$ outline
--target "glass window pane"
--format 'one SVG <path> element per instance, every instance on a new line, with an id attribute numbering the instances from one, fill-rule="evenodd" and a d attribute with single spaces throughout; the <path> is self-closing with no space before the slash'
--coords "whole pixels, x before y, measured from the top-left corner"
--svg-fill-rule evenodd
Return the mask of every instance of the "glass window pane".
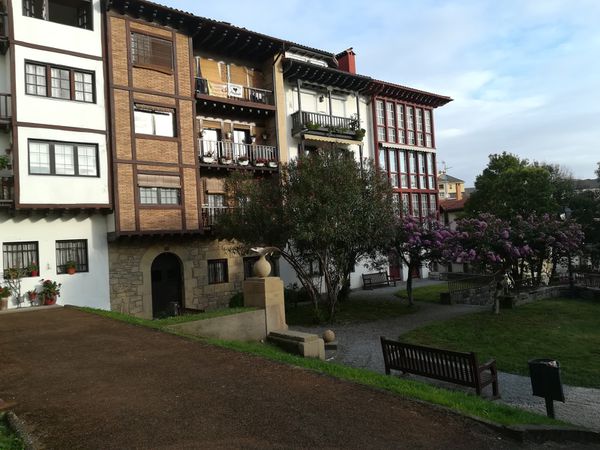
<path id="1" fill-rule="evenodd" d="M 74 156 L 74 147 L 71 145 L 59 144 L 54 144 L 55 171 L 56 175 L 75 175 Z"/>
<path id="2" fill-rule="evenodd" d="M 158 204 L 158 188 L 148 187 L 140 187 L 140 204 Z"/>
<path id="3" fill-rule="evenodd" d="M 50 153 L 49 144 L 45 143 L 33 142 L 29 142 L 29 167 L 30 173 L 35 174 L 50 174 Z"/>
<path id="4" fill-rule="evenodd" d="M 154 134 L 160 136 L 166 136 L 171 137 L 175 136 L 174 129 L 174 122 L 172 113 L 153 113 L 154 118 L 155 132 Z"/>
<path id="5" fill-rule="evenodd" d="M 78 153 L 78 174 L 84 176 L 97 176 L 98 174 L 97 162 L 96 153 L 96 146 L 85 146 L 81 145 L 77 147 Z"/>
<path id="6" fill-rule="evenodd" d="M 140 111 L 136 110 L 134 113 L 134 121 L 135 133 L 140 134 L 154 134 L 153 123 L 153 117 L 152 113 L 144 111 Z"/>

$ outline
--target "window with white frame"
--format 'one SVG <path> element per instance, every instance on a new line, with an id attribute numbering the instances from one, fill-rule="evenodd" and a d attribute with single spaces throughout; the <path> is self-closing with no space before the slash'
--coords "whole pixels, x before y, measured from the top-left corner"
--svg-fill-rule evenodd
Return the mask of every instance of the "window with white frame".
<path id="1" fill-rule="evenodd" d="M 33 175 L 56 175 L 90 177 L 97 177 L 99 174 L 98 163 L 98 148 L 96 144 L 90 144 L 33 140 L 28 140 L 29 164 L 29 173 Z"/>
<path id="2" fill-rule="evenodd" d="M 417 217 L 420 215 L 419 208 L 419 194 L 415 193 L 413 193 L 412 195 L 411 193 L 412 206 L 412 210 L 411 212 L 413 216 Z"/>
<path id="3" fill-rule="evenodd" d="M 400 187 L 403 188 L 408 188 L 408 177 L 406 159 L 406 152 L 402 150 L 398 152 L 399 163 L 400 179 Z"/>
<path id="4" fill-rule="evenodd" d="M 416 168 L 417 166 L 416 161 L 416 157 L 415 152 L 410 152 L 408 153 L 409 157 L 409 161 L 410 183 L 410 188 L 413 189 L 419 188 L 418 187 Z"/>
<path id="5" fill-rule="evenodd" d="M 435 175 L 433 160 L 433 154 L 429 153 L 426 154 L 427 161 L 427 165 L 428 183 L 429 189 L 435 189 L 435 178 L 434 173 Z"/>
<path id="6" fill-rule="evenodd" d="M 389 164 L 390 182 L 392 187 L 397 188 L 399 185 L 399 181 L 398 168 L 396 154 L 396 150 L 389 150 Z"/>
<path id="7" fill-rule="evenodd" d="M 426 168 L 425 157 L 424 153 L 420 152 L 417 154 L 418 158 L 419 182 L 419 185 L 421 189 L 426 189 L 427 187 L 426 176 Z"/>
<path id="8" fill-rule="evenodd" d="M 176 136 L 175 129 L 175 110 L 171 108 L 156 107 L 137 104 L 134 107 L 134 125 L 136 134 L 155 135 L 157 136 L 172 137 Z"/>

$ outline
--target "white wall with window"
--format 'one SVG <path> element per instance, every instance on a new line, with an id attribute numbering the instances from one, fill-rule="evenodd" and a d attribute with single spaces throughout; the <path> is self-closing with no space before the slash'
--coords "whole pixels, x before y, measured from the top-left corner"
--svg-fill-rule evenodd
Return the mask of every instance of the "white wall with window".
<path id="1" fill-rule="evenodd" d="M 106 130 L 106 122 L 103 65 L 101 61 L 16 46 L 14 50 L 16 79 L 17 111 L 20 122 L 74 127 L 98 130 Z"/>
<path id="2" fill-rule="evenodd" d="M 19 202 L 23 205 L 55 204 L 60 205 L 105 205 L 109 204 L 108 167 L 106 136 L 98 133 L 85 133 L 53 129 L 20 127 L 18 140 L 19 150 L 19 183 L 20 189 Z"/>
<path id="3" fill-rule="evenodd" d="M 101 31 L 102 23 L 100 4 L 100 0 L 75 0 L 67 2 L 56 0 L 12 0 L 15 40 L 102 57 Z"/>
<path id="4" fill-rule="evenodd" d="M 50 279 L 62 284 L 61 293 L 58 303 L 106 309 L 110 309 L 109 290 L 107 227 L 105 217 L 100 215 L 87 218 L 38 219 L 10 220 L 8 216 L 0 214 L 2 225 L 2 232 L 0 236 L 0 283 L 7 265 L 21 265 L 25 267 L 32 262 L 31 258 L 36 255 L 39 272 L 38 276 L 27 276 L 22 279 L 22 293 L 24 297 L 24 306 L 29 306 L 29 301 L 25 298 L 27 290 L 40 289 L 40 279 Z M 71 260 L 77 263 L 77 272 L 71 276 L 66 273 L 66 263 Z M 16 302 L 11 298 L 9 308 L 16 308 Z"/>

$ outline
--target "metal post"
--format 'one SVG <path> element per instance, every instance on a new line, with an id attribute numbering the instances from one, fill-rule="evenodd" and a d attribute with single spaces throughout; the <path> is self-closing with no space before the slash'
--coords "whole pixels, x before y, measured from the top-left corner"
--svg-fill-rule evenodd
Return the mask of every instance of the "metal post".
<path id="1" fill-rule="evenodd" d="M 546 408 L 547 416 L 554 419 L 555 418 L 555 414 L 553 401 L 551 397 L 545 397 L 545 404 Z"/>

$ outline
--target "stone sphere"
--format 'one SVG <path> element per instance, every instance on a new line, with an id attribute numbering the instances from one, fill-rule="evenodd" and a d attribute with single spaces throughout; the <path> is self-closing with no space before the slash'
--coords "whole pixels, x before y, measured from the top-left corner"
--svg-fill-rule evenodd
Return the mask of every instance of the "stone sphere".
<path id="1" fill-rule="evenodd" d="M 323 333 L 322 337 L 325 343 L 333 342 L 335 339 L 335 333 L 331 330 L 327 330 Z"/>

